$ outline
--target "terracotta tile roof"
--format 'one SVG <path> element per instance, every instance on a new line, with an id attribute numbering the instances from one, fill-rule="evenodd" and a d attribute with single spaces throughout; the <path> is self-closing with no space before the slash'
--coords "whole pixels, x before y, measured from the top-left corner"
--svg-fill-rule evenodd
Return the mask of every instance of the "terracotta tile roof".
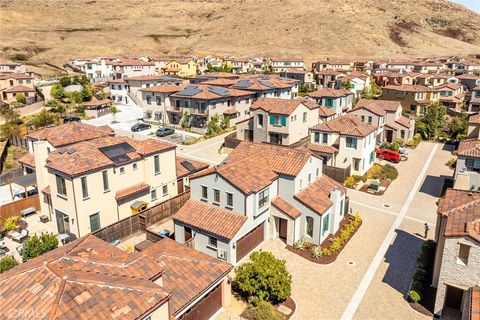
<path id="1" fill-rule="evenodd" d="M 101 137 L 114 135 L 114 130 L 107 126 L 100 126 L 98 127 L 78 122 L 72 122 L 49 128 L 47 128 L 29 133 L 27 137 L 33 140 L 47 140 L 53 147 L 57 148 L 68 145 Z"/>
<path id="2" fill-rule="evenodd" d="M 322 215 L 329 208 L 334 204 L 329 197 L 330 192 L 335 188 L 339 189 L 344 195 L 347 192 L 344 186 L 325 175 L 323 175 L 313 183 L 295 195 L 294 194 L 294 198 L 309 208 L 317 214 Z"/>
<path id="3" fill-rule="evenodd" d="M 17 85 L 17 86 L 12 87 L 5 90 L 3 92 L 9 93 L 24 92 L 35 92 L 35 90 L 34 88 L 21 85 Z"/>
<path id="4" fill-rule="evenodd" d="M 388 85 L 384 87 L 383 88 L 383 89 L 399 91 L 406 92 L 435 92 L 438 90 L 436 89 L 420 85 L 408 85 L 404 84 L 406 85 Z"/>
<path id="5" fill-rule="evenodd" d="M 288 147 L 266 144 L 243 141 L 233 150 L 225 160 L 227 163 L 231 163 L 242 160 L 249 157 L 255 156 L 255 158 L 262 158 L 266 159 L 271 170 L 278 174 L 282 174 L 292 176 L 296 176 L 301 170 L 313 154 L 307 150 L 296 149 Z"/>
<path id="6" fill-rule="evenodd" d="M 406 128 L 410 128 L 411 126 L 411 124 L 410 119 L 404 116 L 400 116 L 395 122 L 400 125 Z"/>
<path id="7" fill-rule="evenodd" d="M 215 206 L 193 199 L 189 199 L 173 217 L 173 220 L 192 227 L 198 229 L 227 240 L 231 240 L 241 228 L 247 219 L 247 217 L 239 213 Z"/>
<path id="8" fill-rule="evenodd" d="M 223 113 L 223 114 L 228 115 L 233 115 L 237 114 L 237 110 L 233 105 L 232 107 L 228 107 Z"/>
<path id="9" fill-rule="evenodd" d="M 469 124 L 480 124 L 480 114 L 473 114 L 475 115 L 471 115 L 468 120 Z"/>
<path id="10" fill-rule="evenodd" d="M 162 279 L 163 287 L 173 294 L 169 302 L 170 311 L 173 315 L 177 315 L 197 297 L 223 278 L 231 271 L 232 267 L 231 265 L 219 259 L 207 255 L 168 238 L 164 238 L 140 252 L 155 259 L 159 264 L 164 265 L 165 270 Z"/>
<path id="11" fill-rule="evenodd" d="M 60 172 L 70 176 L 77 176 L 89 172 L 98 170 L 109 167 L 118 166 L 122 166 L 129 162 L 137 160 L 151 155 L 169 150 L 174 149 L 174 145 L 155 139 L 149 139 L 140 141 L 125 137 L 103 137 L 71 145 L 66 149 L 58 149 L 50 153 L 47 159 L 46 167 Z M 109 146 L 119 145 L 122 144 L 132 150 L 125 155 L 129 158 L 116 163 L 106 156 L 100 149 Z"/>
<path id="12" fill-rule="evenodd" d="M 192 95 L 190 94 L 184 94 L 184 91 L 179 91 L 171 95 L 171 97 L 183 98 L 208 100 L 215 99 L 224 99 L 230 97 L 236 97 L 247 96 L 252 95 L 252 92 L 247 91 L 221 87 L 211 86 L 200 84 L 193 84 L 186 87 L 185 86 L 185 90 L 198 90 L 198 92 Z M 225 93 L 220 95 L 220 92 Z"/>
<path id="13" fill-rule="evenodd" d="M 357 104 L 353 110 L 349 112 L 355 112 L 355 110 L 358 110 L 363 109 L 368 111 L 378 116 L 384 116 L 386 113 L 386 111 L 382 108 L 377 105 L 370 103 L 358 103 L 362 100 L 358 100 Z"/>
<path id="14" fill-rule="evenodd" d="M 176 173 L 177 179 L 183 177 L 188 176 L 197 172 L 205 169 L 209 167 L 209 164 L 200 161 L 194 160 L 189 159 L 178 156 L 176 156 Z M 195 170 L 190 171 L 190 164 L 194 169 Z"/>
<path id="15" fill-rule="evenodd" d="M 122 60 L 108 62 L 106 63 L 115 66 L 154 66 L 155 64 L 153 61 L 149 62 L 145 62 L 140 60 L 132 59 L 120 59 Z"/>
<path id="16" fill-rule="evenodd" d="M 328 108 L 324 106 L 320 106 L 319 111 L 319 116 L 322 117 L 328 117 L 333 116 L 337 113 L 331 108 Z"/>
<path id="17" fill-rule="evenodd" d="M 315 130 L 329 132 L 333 132 L 345 135 L 362 137 L 366 136 L 377 129 L 377 126 L 367 124 L 363 122 L 355 116 L 345 115 L 323 123 L 317 125 L 311 128 L 311 130 Z"/>
<path id="18" fill-rule="evenodd" d="M 144 75 L 142 76 L 128 77 L 123 79 L 127 82 L 132 81 L 149 81 L 160 80 L 164 80 L 166 76 L 164 75 Z M 170 75 L 169 77 L 171 77 Z"/>
<path id="19" fill-rule="evenodd" d="M 91 319 L 95 317 L 99 319 L 140 319 L 169 300 L 171 294 L 151 280 L 162 275 L 164 268 L 150 257 L 136 254 L 128 254 L 92 235 L 88 235 L 36 258 L 28 261 L 0 275 L 0 293 L 3 305 L 8 305 L 9 309 L 26 314 L 36 314 L 47 315 L 51 319 Z"/>
<path id="20" fill-rule="evenodd" d="M 299 98 L 288 100 L 289 99 L 267 98 L 259 98 L 251 105 L 250 110 L 255 110 L 262 109 L 268 113 L 275 114 L 289 115 L 303 102 L 303 98 Z"/>
<path id="21" fill-rule="evenodd" d="M 48 186 L 44 188 L 40 191 L 44 194 L 47 195 L 49 195 L 50 197 L 51 193 L 50 186 Z"/>
<path id="22" fill-rule="evenodd" d="M 444 236 L 446 237 L 467 236 L 479 242 L 480 242 L 480 192 L 452 189 L 447 189 L 444 199 L 440 199 L 437 211 L 438 214 L 447 217 Z"/>
<path id="23" fill-rule="evenodd" d="M 24 164 L 30 167 L 35 168 L 35 159 L 33 153 L 28 153 L 26 154 L 18 160 L 20 162 L 18 163 Z"/>
<path id="24" fill-rule="evenodd" d="M 317 109 L 317 108 L 321 109 L 321 106 L 316 103 L 316 102 L 311 99 L 307 98 L 304 98 L 302 102 L 305 106 L 311 110 Z"/>
<path id="25" fill-rule="evenodd" d="M 0 80 L 15 79 L 33 79 L 35 78 L 31 76 L 26 74 L 16 73 L 3 73 L 1 74 L 0 75 Z"/>
<path id="26" fill-rule="evenodd" d="M 203 80 L 202 84 L 216 86 L 227 87 L 236 84 L 238 80 L 225 78 L 218 78 L 210 80 L 204 81 Z"/>
<path id="27" fill-rule="evenodd" d="M 341 97 L 345 97 L 353 94 L 353 93 L 347 90 L 343 89 L 338 89 L 324 88 L 326 89 L 322 89 L 308 93 L 308 96 L 313 98 L 332 97 L 336 98 Z"/>
<path id="28" fill-rule="evenodd" d="M 311 143 L 307 145 L 307 149 L 314 152 L 317 152 L 329 154 L 333 154 L 338 152 L 338 149 L 334 146 L 322 144 L 311 144 Z"/>
<path id="29" fill-rule="evenodd" d="M 102 105 L 109 104 L 111 103 L 111 100 L 109 99 L 104 99 L 100 100 L 93 100 L 86 102 L 84 102 L 80 105 L 87 107 L 94 107 Z"/>
<path id="30" fill-rule="evenodd" d="M 298 209 L 294 207 L 282 198 L 278 196 L 271 200 L 272 205 L 293 219 L 295 219 L 301 216 L 301 211 Z"/>
<path id="31" fill-rule="evenodd" d="M 231 88 L 235 88 L 244 90 L 259 91 L 263 91 L 275 89 L 283 89 L 292 88 L 292 83 L 298 81 L 290 81 L 293 79 L 281 78 L 273 76 L 268 76 L 262 75 L 260 76 L 254 76 L 244 77 L 238 80 L 236 84 L 232 85 Z"/>
<path id="32" fill-rule="evenodd" d="M 149 191 L 151 186 L 145 183 L 139 183 L 137 184 L 136 184 L 120 190 L 116 192 L 116 200 L 119 201 L 124 199 L 128 197 L 142 192 Z"/>
<path id="33" fill-rule="evenodd" d="M 118 79 L 108 80 L 107 83 L 111 83 L 122 84 L 126 83 L 125 79 L 123 78 Z"/>
<path id="34" fill-rule="evenodd" d="M 182 86 L 178 86 L 165 84 L 161 84 L 163 85 L 153 86 L 146 88 L 139 89 L 139 91 L 148 92 L 168 93 L 174 93 L 182 90 L 186 87 Z"/>
<path id="35" fill-rule="evenodd" d="M 477 285 L 470 288 L 470 318 L 467 320 L 480 320 L 480 286 Z"/>
<path id="36" fill-rule="evenodd" d="M 361 99 L 356 103 L 356 108 L 361 107 L 368 107 L 372 106 L 383 109 L 387 112 L 396 112 L 400 107 L 401 109 L 401 104 L 399 101 L 381 100 Z"/>
<path id="37" fill-rule="evenodd" d="M 231 73 L 225 72 L 208 72 L 204 74 L 199 77 L 205 77 L 213 79 L 223 78 L 238 79 L 238 76 Z"/>
<path id="38" fill-rule="evenodd" d="M 472 139 L 467 139 L 460 141 L 458 148 L 457 153 L 459 156 L 463 156 L 476 158 L 480 158 L 480 140 L 474 138 Z"/>
<path id="39" fill-rule="evenodd" d="M 480 85 L 479 85 L 475 87 L 474 87 L 472 91 L 480 91 Z"/>

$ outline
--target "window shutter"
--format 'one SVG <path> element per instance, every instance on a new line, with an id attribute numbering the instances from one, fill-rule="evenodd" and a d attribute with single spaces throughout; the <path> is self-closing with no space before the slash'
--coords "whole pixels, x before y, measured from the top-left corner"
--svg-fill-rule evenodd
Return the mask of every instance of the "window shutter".
<path id="1" fill-rule="evenodd" d="M 270 116 L 270 123 L 272 126 L 275 122 L 275 116 Z"/>
<path id="2" fill-rule="evenodd" d="M 281 119 L 281 124 L 282 126 L 286 126 L 286 116 L 282 116 Z"/>

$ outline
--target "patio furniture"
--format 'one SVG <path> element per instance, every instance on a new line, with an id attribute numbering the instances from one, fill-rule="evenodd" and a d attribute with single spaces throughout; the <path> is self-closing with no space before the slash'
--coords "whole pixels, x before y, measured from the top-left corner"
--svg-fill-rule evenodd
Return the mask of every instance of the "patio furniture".
<path id="1" fill-rule="evenodd" d="M 29 233 L 27 229 L 23 229 L 19 232 L 14 232 L 11 234 L 12 240 L 13 240 L 20 243 L 25 239 L 28 237 L 28 233 Z"/>
<path id="2" fill-rule="evenodd" d="M 42 223 L 46 223 L 49 222 L 49 219 L 47 215 L 41 215 L 39 218 Z"/>
<path id="3" fill-rule="evenodd" d="M 165 238 L 170 236 L 170 231 L 168 230 L 164 230 L 166 229 L 159 231 L 158 233 L 160 237 Z"/>
<path id="4" fill-rule="evenodd" d="M 370 189 L 376 191 L 378 191 L 380 186 L 380 182 L 376 180 L 373 180 L 370 185 L 369 188 Z"/>
<path id="5" fill-rule="evenodd" d="M 36 211 L 35 207 L 29 207 L 27 208 L 26 208 L 22 210 L 21 211 L 21 215 L 22 217 L 26 217 L 28 215 L 36 213 Z"/>
<path id="6" fill-rule="evenodd" d="M 65 244 L 67 240 L 69 237 L 69 235 L 65 233 L 61 233 L 63 234 L 59 234 L 56 236 L 59 241 L 63 244 Z"/>

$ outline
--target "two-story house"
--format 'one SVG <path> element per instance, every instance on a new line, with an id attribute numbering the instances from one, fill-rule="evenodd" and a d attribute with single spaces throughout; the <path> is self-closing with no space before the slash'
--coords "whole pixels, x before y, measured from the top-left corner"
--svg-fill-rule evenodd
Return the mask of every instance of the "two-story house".
<path id="1" fill-rule="evenodd" d="M 34 79 L 32 76 L 26 74 L 18 73 L 4 73 L 0 75 L 0 100 L 6 103 L 10 103 L 17 100 L 17 94 L 23 94 L 26 99 L 26 104 L 30 104 L 35 102 L 37 98 L 37 94 L 33 83 Z"/>
<path id="2" fill-rule="evenodd" d="M 457 151 L 458 156 L 454 176 L 454 186 L 456 189 L 469 190 L 480 190 L 480 141 L 478 137 L 478 125 L 475 130 L 469 132 L 472 136 L 476 131 L 477 137 L 467 139 L 460 141 Z"/>
<path id="3" fill-rule="evenodd" d="M 237 123 L 236 132 L 237 139 L 258 142 L 264 142 L 283 145 L 291 145 L 309 136 L 309 128 L 319 123 L 319 106 L 314 102 L 308 99 L 298 98 L 290 100 L 283 99 L 263 98 L 259 98 L 254 102 L 250 108 L 250 118 L 241 122 Z"/>
<path id="4" fill-rule="evenodd" d="M 415 131 L 415 121 L 402 115 L 402 108 L 401 103 L 397 101 L 362 99 L 357 102 L 355 109 L 348 113 L 359 117 L 362 122 L 378 126 L 376 140 L 390 143 L 400 139 L 405 142 L 413 139 Z"/>
<path id="5" fill-rule="evenodd" d="M 408 112 L 414 115 L 419 116 L 426 113 L 428 105 L 439 100 L 440 96 L 438 90 L 434 88 L 418 85 L 388 85 L 382 88 L 382 94 L 381 98 L 384 100 L 400 101 L 404 112 Z"/>
<path id="6" fill-rule="evenodd" d="M 316 72 L 318 72 L 324 70 L 351 70 L 353 67 L 353 62 L 349 60 L 341 59 L 325 59 L 327 60 L 323 60 L 312 63 L 312 69 Z"/>
<path id="7" fill-rule="evenodd" d="M 413 85 L 418 74 L 408 73 L 393 72 L 387 71 L 389 72 L 378 72 L 374 73 L 373 78 L 376 84 L 383 87 L 390 85 Z"/>
<path id="8" fill-rule="evenodd" d="M 134 77 L 145 76 L 151 76 L 156 74 L 155 66 L 155 62 L 151 61 L 143 61 L 139 59 L 116 59 L 106 63 L 112 65 L 112 75 L 113 79 L 117 79 Z"/>
<path id="9" fill-rule="evenodd" d="M 44 199 L 41 203 L 42 212 L 49 213 L 52 219 L 57 225 L 57 231 L 79 237 L 111 224 L 136 213 L 138 209 L 168 200 L 178 194 L 176 171 L 175 146 L 155 139 L 139 141 L 124 137 L 106 136 L 70 145 L 48 152 L 48 143 L 44 141 L 33 142 L 38 189 L 44 194 Z"/>
<path id="10" fill-rule="evenodd" d="M 166 64 L 165 68 L 162 69 L 162 73 L 169 75 L 177 76 L 185 78 L 194 77 L 197 75 L 197 65 L 193 59 L 189 58 L 184 58 L 182 59 L 175 59 L 170 61 Z"/>
<path id="11" fill-rule="evenodd" d="M 272 72 L 277 73 L 288 71 L 293 68 L 298 69 L 304 69 L 305 65 L 303 59 L 295 58 L 272 58 L 270 62 L 270 68 Z"/>
<path id="12" fill-rule="evenodd" d="M 309 92 L 307 96 L 314 100 L 318 104 L 327 108 L 334 110 L 338 116 L 352 109 L 353 99 L 353 93 L 347 90 L 343 89 L 335 89 L 325 88 L 313 92 Z"/>
<path id="13" fill-rule="evenodd" d="M 458 83 L 462 85 L 469 91 L 475 90 L 474 89 L 475 87 L 480 86 L 480 77 L 478 74 L 477 76 L 473 75 L 466 74 L 456 76 L 457 80 L 458 78 Z"/>
<path id="14" fill-rule="evenodd" d="M 318 84 L 318 87 L 322 89 L 325 88 L 329 88 L 334 89 L 336 84 L 336 80 L 339 76 L 343 75 L 342 71 L 336 70 L 320 70 L 322 71 L 315 72 L 315 77 Z"/>
<path id="15" fill-rule="evenodd" d="M 10 60 L 0 59 L 0 73 L 18 73 L 23 74 L 27 72 L 25 64 L 20 63 L 11 61 Z"/>
<path id="16" fill-rule="evenodd" d="M 464 319 L 478 319 L 480 299 L 477 295 L 473 302 L 477 304 L 472 306 L 472 290 L 477 290 L 480 283 L 480 192 L 452 189 L 447 189 L 444 198 L 440 199 L 437 212 L 437 220 L 435 232 L 436 247 L 432 286 L 437 288 L 434 312 L 436 316 L 451 315 Z M 468 317 L 471 309 L 477 310 L 472 317 Z"/>
<path id="17" fill-rule="evenodd" d="M 316 87 L 316 83 L 313 72 L 293 68 L 286 71 L 280 72 L 280 77 L 296 80 L 298 80 L 300 84 L 304 85 L 309 89 L 315 89 Z"/>
<path id="18" fill-rule="evenodd" d="M 468 107 L 468 112 L 475 113 L 479 113 L 480 111 L 480 84 L 479 85 L 473 88 L 471 92 L 471 96 Z M 480 83 L 480 81 L 479 79 L 478 83 Z"/>
<path id="19" fill-rule="evenodd" d="M 447 107 L 459 113 L 461 113 L 464 107 L 465 93 L 462 85 L 453 83 L 446 83 L 434 88 L 439 91 L 440 102 Z"/>
<path id="20" fill-rule="evenodd" d="M 266 239 L 271 237 L 282 239 L 290 245 L 302 238 L 311 243 L 319 245 L 331 234 L 335 233 L 348 212 L 345 187 L 322 174 L 322 160 L 307 150 L 248 142 L 242 142 L 227 158 L 224 164 L 198 173 L 190 178 L 191 198 L 174 217 L 175 229 L 175 240 L 181 243 L 188 243 L 194 248 L 209 255 L 223 259 L 232 264 L 237 264 Z"/>
<path id="21" fill-rule="evenodd" d="M 350 168 L 350 174 L 363 175 L 371 168 L 375 161 L 375 149 L 376 135 L 378 127 L 376 125 L 363 122 L 358 117 L 351 115 L 345 115 L 317 125 L 310 129 L 311 140 L 308 149 L 323 157 L 324 164 L 335 167 L 346 169 Z"/>
<path id="22" fill-rule="evenodd" d="M 335 88 L 338 89 L 342 89 L 348 84 L 350 88 L 348 90 L 352 93 L 355 98 L 361 97 L 364 89 L 370 89 L 370 77 L 360 73 L 361 72 L 354 71 L 347 75 L 343 74 L 337 76 Z"/>
<path id="23" fill-rule="evenodd" d="M 291 99 L 298 96 L 298 86 L 300 82 L 298 80 L 283 78 L 277 76 L 261 75 L 254 75 L 256 76 L 243 77 L 237 80 L 235 84 L 231 85 L 231 88 L 242 90 L 250 91 L 254 93 L 256 98 L 270 98 Z"/>

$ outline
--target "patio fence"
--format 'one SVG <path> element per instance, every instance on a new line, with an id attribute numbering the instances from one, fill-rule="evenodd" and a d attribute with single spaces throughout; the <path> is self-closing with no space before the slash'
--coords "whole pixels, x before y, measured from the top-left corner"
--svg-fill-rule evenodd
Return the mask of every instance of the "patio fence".
<path id="1" fill-rule="evenodd" d="M 0 221 L 5 221 L 8 217 L 13 216 L 20 216 L 22 210 L 30 207 L 34 207 L 38 212 L 40 209 L 40 205 L 39 196 L 38 194 L 26 198 L 17 200 L 6 204 L 3 204 L 0 208 Z"/>
<path id="2" fill-rule="evenodd" d="M 345 179 L 350 175 L 351 169 L 351 165 L 346 168 L 340 168 L 324 165 L 323 164 L 322 170 L 323 174 L 324 174 L 336 181 L 342 183 L 344 183 Z"/>
<path id="3" fill-rule="evenodd" d="M 237 146 L 243 141 L 236 138 L 236 132 L 233 132 L 225 137 L 224 140 L 224 147 L 233 149 L 237 147 Z"/>
<path id="4" fill-rule="evenodd" d="M 139 231 L 147 231 L 148 227 L 154 224 L 172 216 L 190 199 L 190 191 L 187 191 L 179 195 L 145 210 L 135 215 L 128 217 L 108 226 L 105 227 L 92 234 L 107 242 L 112 242 L 116 240 L 121 240 Z M 147 238 L 153 241 L 158 240 L 153 233 L 151 234 L 147 233 Z"/>
<path id="5" fill-rule="evenodd" d="M 0 148 L 0 174 L 2 173 L 4 165 L 4 161 L 5 161 L 8 154 L 9 141 L 8 140 L 5 142 L 1 143 Z"/>
<path id="6" fill-rule="evenodd" d="M 18 136 L 10 136 L 9 141 L 10 145 L 12 145 L 28 150 L 28 140 L 25 138 Z"/>

